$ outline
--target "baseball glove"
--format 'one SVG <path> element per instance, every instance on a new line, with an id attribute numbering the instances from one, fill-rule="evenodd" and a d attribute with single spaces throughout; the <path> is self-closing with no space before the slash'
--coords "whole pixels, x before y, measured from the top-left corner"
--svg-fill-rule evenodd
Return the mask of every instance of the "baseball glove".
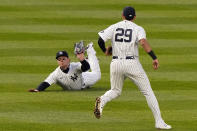
<path id="1" fill-rule="evenodd" d="M 106 48 L 105 55 L 110 56 L 112 55 L 112 46 L 109 46 Z"/>
<path id="2" fill-rule="evenodd" d="M 78 42 L 80 43 L 75 43 L 74 48 L 74 53 L 76 54 L 80 54 L 85 52 L 84 42 L 82 41 Z"/>

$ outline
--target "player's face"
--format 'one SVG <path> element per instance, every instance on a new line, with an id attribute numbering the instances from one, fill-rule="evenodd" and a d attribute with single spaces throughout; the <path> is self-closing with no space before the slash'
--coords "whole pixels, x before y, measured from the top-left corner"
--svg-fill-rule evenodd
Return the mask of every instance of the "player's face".
<path id="1" fill-rule="evenodd" d="M 57 60 L 58 64 L 61 68 L 65 69 L 69 66 L 70 62 L 70 59 L 69 58 L 64 56 L 60 56 Z"/>

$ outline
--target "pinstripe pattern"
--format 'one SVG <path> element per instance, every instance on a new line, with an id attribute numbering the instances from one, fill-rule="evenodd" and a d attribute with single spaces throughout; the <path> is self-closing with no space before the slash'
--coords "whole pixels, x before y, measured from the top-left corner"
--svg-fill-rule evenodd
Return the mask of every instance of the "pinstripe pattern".
<path id="1" fill-rule="evenodd" d="M 130 21 L 124 20 L 122 21 L 110 26 L 106 29 L 98 33 L 101 38 L 105 41 L 110 40 L 112 41 L 112 46 L 113 50 L 112 54 L 115 56 L 118 56 L 124 58 L 127 56 L 139 56 L 138 49 L 138 41 L 143 38 L 146 38 L 146 35 L 144 29 L 140 26 L 139 26 L 132 22 Z M 131 40 L 128 42 L 126 41 Z M 119 29 L 121 30 L 118 30 Z M 117 39 L 119 40 L 116 40 Z"/>
<path id="2" fill-rule="evenodd" d="M 110 66 L 111 88 L 110 90 L 106 92 L 103 96 L 99 97 L 101 98 L 101 109 L 103 109 L 106 103 L 117 97 L 121 95 L 123 84 L 125 78 L 128 78 L 136 84 L 141 92 L 146 98 L 148 105 L 152 111 L 155 119 L 155 122 L 158 123 L 161 121 L 163 122 L 157 100 L 151 88 L 151 86 L 148 78 L 139 61 L 138 56 L 138 44 L 139 40 L 143 38 L 146 39 L 146 35 L 144 29 L 130 21 L 124 20 L 122 21 L 117 23 L 113 25 L 112 25 L 103 31 L 99 32 L 100 37 L 105 41 L 110 40 L 112 41 L 112 46 L 113 50 L 112 55 L 118 57 L 118 59 L 113 59 Z M 134 56 L 135 59 L 126 59 L 126 56 Z"/>
<path id="3" fill-rule="evenodd" d="M 61 67 L 56 68 L 56 70 L 49 75 L 46 79 L 45 82 L 48 82 L 50 85 L 56 83 L 62 87 L 63 89 L 70 90 L 80 90 L 82 88 L 83 82 L 81 72 L 81 63 L 79 62 L 76 63 L 72 62 L 69 67 L 69 72 L 67 73 L 62 72 L 60 68 Z"/>

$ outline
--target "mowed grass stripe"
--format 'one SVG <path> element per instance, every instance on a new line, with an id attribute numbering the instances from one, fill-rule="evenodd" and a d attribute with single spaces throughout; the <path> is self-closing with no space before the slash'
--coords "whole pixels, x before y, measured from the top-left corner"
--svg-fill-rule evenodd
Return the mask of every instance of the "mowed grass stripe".
<path id="1" fill-rule="evenodd" d="M 166 82 L 165 79 L 163 82 L 162 78 L 160 81 L 151 81 L 151 85 L 153 89 L 153 90 L 157 90 L 158 92 L 163 91 L 161 90 L 172 91 L 177 91 L 177 93 L 181 90 L 196 90 L 197 82 L 195 81 L 189 82 L 191 81 L 186 82 L 188 81 L 170 81 Z M 161 93 L 157 93 L 159 94 Z M 181 98 L 181 95 L 180 96 Z"/>
<path id="2" fill-rule="evenodd" d="M 95 97 L 95 94 L 104 92 L 104 90 L 99 90 L 101 91 L 95 90 L 97 89 L 93 87 L 89 90 L 79 91 L 58 91 L 50 88 L 47 90 L 46 91 L 36 95 L 36 94 L 25 93 L 23 93 L 27 91 L 25 90 L 22 92 L 11 92 L 13 90 L 10 90 L 10 92 L 4 92 L 2 94 L 1 104 L 5 104 L 14 103 L 13 99 L 14 100 L 18 101 L 16 102 L 26 103 L 30 102 L 34 103 L 41 102 L 38 100 L 42 100 L 42 102 L 51 103 L 55 102 L 54 103 L 58 104 L 58 102 L 65 102 L 63 105 L 66 105 L 66 102 L 68 102 L 72 104 L 73 101 L 74 103 L 81 102 L 90 102 L 94 103 L 91 99 Z M 176 100 L 174 101 L 186 101 L 190 100 L 192 101 L 196 100 L 195 94 L 197 91 L 193 91 L 193 93 L 192 94 L 192 90 L 179 90 L 181 91 L 175 90 L 163 90 L 159 91 L 155 91 L 155 93 L 159 100 L 164 102 Z M 146 101 L 144 97 L 138 89 L 132 90 L 136 87 L 124 87 L 123 89 L 122 96 L 117 99 L 114 100 L 114 102 L 119 102 L 123 101 L 124 102 L 128 102 L 132 103 L 133 102 L 137 102 L 137 101 L 146 103 Z M 76 96 L 72 99 L 63 99 L 66 97 L 71 98 L 74 96 Z M 34 99 L 35 95 L 38 99 Z M 147 106 L 142 104 L 143 106 L 148 108 Z M 27 100 L 22 98 L 27 97 Z M 14 111 L 14 110 L 15 109 L 11 108 L 10 109 Z M 26 88 L 24 87 L 20 87 L 24 89 Z M 6 97 L 8 101 L 6 103 Z M 21 85 L 26 85 L 25 83 Z M 18 83 L 15 84 L 19 84 L 19 81 Z M 7 85 L 11 85 L 11 82 L 10 84 Z M 58 88 L 58 87 L 59 86 L 55 87 Z M 60 89 L 61 88 L 57 89 L 60 90 Z M 49 100 L 54 100 L 52 101 Z"/>
<path id="3" fill-rule="evenodd" d="M 157 81 L 178 81 L 191 82 L 195 82 L 196 80 L 196 74 L 197 72 L 186 72 L 188 71 L 182 72 L 176 71 L 178 72 L 172 72 L 168 71 L 164 72 L 159 72 L 159 71 L 157 72 L 147 72 L 147 76 L 148 75 L 150 80 Z M 41 73 L 43 74 L 35 73 L 21 73 L 15 72 L 17 73 L 12 72 L 14 73 L 1 73 L 0 75 L 1 83 L 8 83 L 8 82 L 12 83 L 16 83 L 20 81 L 20 83 L 39 83 L 46 78 L 49 74 L 50 73 Z M 51 72 L 50 71 L 52 72 L 55 69 L 50 69 L 47 71 Z M 110 72 L 108 71 L 109 72 L 104 72 L 103 74 Z M 110 76 L 106 74 L 108 77 Z M 105 78 L 107 77 L 103 77 L 103 79 Z M 33 68 L 32 70 L 34 70 Z M 29 72 L 31 72 L 30 70 Z M 110 87 L 109 85 L 108 87 Z"/>
<path id="4" fill-rule="evenodd" d="M 57 33 L 29 33 L 21 32 L 19 33 L 0 33 L 0 41 L 29 41 L 46 40 L 77 40 L 75 41 L 82 40 L 94 40 L 98 39 L 98 35 L 96 31 L 95 33 L 89 32 L 75 32 Z M 147 36 L 148 35 L 150 39 L 187 39 L 194 39 L 195 41 L 197 34 L 197 32 L 147 32 Z"/>
<path id="5" fill-rule="evenodd" d="M 175 31 L 187 33 L 188 32 L 197 32 L 197 24 L 187 24 L 189 25 L 185 24 L 177 24 L 179 25 L 175 24 L 164 24 L 166 25 L 160 24 L 149 24 L 151 25 L 146 24 L 142 27 L 144 27 L 146 31 L 157 32 L 165 32 L 163 33 L 168 32 L 177 32 Z"/>
<path id="6" fill-rule="evenodd" d="M 120 10 L 128 4 L 120 4 L 122 3 L 116 4 L 96 4 L 92 3 L 93 4 L 56 4 L 38 5 L 34 4 L 30 5 L 13 5 L 7 6 L 9 5 L 0 5 L 0 10 L 1 12 L 6 11 L 10 11 L 8 12 L 15 11 L 39 11 L 52 10 L 56 11 L 63 10 L 61 11 L 68 10 L 66 11 L 79 10 L 115 10 L 120 9 Z M 143 10 L 196 10 L 196 8 L 197 4 L 132 4 L 138 11 Z"/>
<path id="7" fill-rule="evenodd" d="M 194 91 L 196 90 L 197 82 L 195 81 L 181 81 L 183 80 L 177 81 L 174 80 L 166 82 L 167 81 L 163 80 L 162 79 L 157 81 L 150 79 L 151 85 L 153 90 L 156 91 L 157 91 L 158 96 L 160 96 L 160 99 L 167 99 L 160 93 L 163 91 L 170 91 L 167 93 L 173 94 L 175 97 L 175 92 L 178 93 L 179 93 L 180 98 L 178 99 L 186 99 L 185 97 L 183 97 L 181 98 L 182 94 L 185 94 L 186 96 L 190 96 L 192 95 L 192 91 Z M 25 83 L 22 81 L 16 81 L 12 83 L 11 81 L 11 83 L 8 81 L 4 82 L 0 82 L 0 89 L 1 93 L 5 92 L 26 92 L 28 89 L 36 87 L 35 88 L 40 84 L 38 83 L 42 82 L 48 75 L 49 74 L 45 74 L 43 75 L 33 83 Z M 99 95 L 103 93 L 108 90 L 109 90 L 110 86 L 110 84 L 109 79 L 104 82 L 104 80 L 100 81 L 92 87 L 89 91 L 95 91 L 95 94 L 97 90 L 98 91 L 97 95 Z M 125 93 L 128 92 L 139 91 L 137 87 L 129 80 L 125 82 L 124 87 L 123 89 Z M 54 93 L 59 91 L 60 93 L 62 90 L 62 88 L 56 85 L 54 85 L 47 89 L 46 92 L 54 92 Z M 189 90 L 191 90 L 191 94 L 189 95 L 185 93 Z M 104 74 L 108 75 L 106 74 L 108 73 L 102 73 L 102 77 L 104 77 Z M 193 95 L 194 100 L 196 98 L 194 94 Z M 135 99 L 138 99 L 139 99 L 137 95 Z M 173 99 L 172 95 L 169 99 Z M 186 91 L 184 92 L 180 92 L 181 90 Z M 133 97 L 130 97 L 130 99 L 134 99 Z M 187 97 L 187 99 L 189 99 L 191 98 L 189 97 Z M 48 70 L 51 70 L 52 72 L 52 68 Z M 101 93 L 98 92 L 100 91 Z M 89 95 L 91 94 L 86 94 Z M 134 95 L 133 93 L 132 96 Z"/>
<path id="8" fill-rule="evenodd" d="M 57 48 L 26 48 L 10 49 L 1 49 L 0 52 L 1 50 L 1 55 L 0 57 L 13 56 L 54 56 L 55 59 L 55 55 L 57 52 L 58 51 L 63 49 L 61 48 L 55 47 Z M 67 50 L 72 50 L 68 48 L 67 48 Z"/>
<path id="9" fill-rule="evenodd" d="M 46 73 L 50 73 L 57 68 L 57 65 L 55 65 L 55 59 L 54 61 L 54 65 L 36 65 L 38 66 L 34 65 L 5 65 L 7 66 L 3 65 L 4 66 L 0 65 L 0 73 L 12 73 L 10 74 L 15 73 L 34 73 L 39 74 Z"/>
<path id="10" fill-rule="evenodd" d="M 57 52 L 59 50 L 64 49 L 66 48 L 58 47 L 54 48 L 21 48 L 13 49 L 15 48 L 7 49 L 0 49 L 1 55 L 0 57 L 15 56 L 51 56 Z M 185 52 L 187 55 L 188 51 L 190 55 L 192 55 L 196 54 L 196 51 L 197 47 L 185 47 L 177 48 L 176 50 L 172 47 L 165 47 L 161 48 L 154 48 L 156 51 L 158 55 L 167 55 L 165 54 L 172 55 L 184 55 Z M 67 50 L 72 51 L 73 51 L 73 48 L 67 48 Z M 143 52 L 144 55 L 148 55 L 146 54 Z M 140 50 L 142 50 L 141 48 Z"/>
<path id="11" fill-rule="evenodd" d="M 188 55 L 195 55 L 196 53 L 196 51 L 195 51 L 197 48 L 197 47 L 177 47 L 175 50 L 174 47 L 161 47 L 163 48 L 159 47 L 154 47 L 155 53 L 156 51 L 158 55 L 166 55 L 166 59 L 169 55 L 184 55 L 188 53 L 190 54 Z M 144 54 L 145 54 L 147 53 L 143 52 L 142 48 L 140 48 L 140 52 Z"/>
<path id="12" fill-rule="evenodd" d="M 164 32 L 147 32 L 147 35 L 149 35 L 149 38 L 152 38 L 156 39 L 154 38 L 163 39 L 197 39 L 197 32 L 182 32 L 178 31 L 176 32 L 174 31 L 170 32 L 164 31 L 166 32 L 162 31 Z"/>
<path id="13" fill-rule="evenodd" d="M 40 48 L 61 48 L 69 49 L 69 50 L 74 48 L 73 46 L 76 41 L 77 43 L 77 40 L 37 40 L 33 41 L 0 41 L 0 45 L 1 43 L 0 49 L 4 49 L 19 48 Z M 181 48 L 188 47 L 197 47 L 197 38 L 195 41 L 194 39 L 188 40 L 166 39 L 149 39 L 149 36 L 147 36 L 149 42 L 153 49 L 154 48 L 165 48 L 163 49 L 177 47 Z M 97 38 L 94 40 L 91 41 L 95 44 L 94 45 L 95 49 L 102 59 L 106 59 L 106 58 L 100 49 L 97 42 Z M 143 50 L 142 51 L 140 46 L 140 54 L 145 54 Z M 85 42 L 87 45 L 90 41 L 91 40 L 86 40 Z M 110 45 L 112 43 L 108 42 L 107 41 L 106 45 Z"/>
<path id="14" fill-rule="evenodd" d="M 94 26 L 96 25 L 0 25 L 0 33 L 20 33 L 25 31 L 27 33 L 61 33 L 78 32 L 91 32 L 96 33 L 106 28 L 106 25 Z M 175 31 L 184 32 L 197 32 L 197 24 L 177 24 L 179 25 L 173 24 L 165 24 L 167 25 L 159 24 L 152 24 L 148 25 L 147 24 L 143 25 L 143 27 L 146 31 L 153 32 L 177 32 Z"/>
<path id="15" fill-rule="evenodd" d="M 112 10 L 108 11 L 102 10 L 96 10 L 92 11 L 84 10 L 73 10 L 71 14 L 70 11 L 54 11 L 47 10 L 40 12 L 41 11 L 23 12 L 2 12 L 1 20 L 3 17 L 4 19 L 13 18 L 90 18 L 98 18 L 115 19 L 113 18 L 121 19 L 121 11 L 119 10 Z M 136 12 L 137 18 L 175 18 L 189 18 L 196 17 L 197 10 L 191 11 L 175 11 L 177 10 L 171 11 L 166 10 L 164 11 L 153 11 L 155 10 L 150 11 L 144 10 L 146 11 L 138 11 Z M 181 16 L 180 14 L 181 12 Z M 74 14 L 76 15 L 73 15 Z"/>
<path id="16" fill-rule="evenodd" d="M 85 112 L 90 111 L 92 107 L 90 106 L 92 103 L 93 102 L 89 100 L 83 101 L 85 100 L 77 101 L 56 101 L 52 100 L 47 102 L 45 101 L 44 101 L 38 102 L 40 101 L 32 102 L 24 102 L 18 101 L 20 102 L 15 103 L 15 108 L 14 112 L 16 112 L 28 110 L 31 112 L 32 112 L 31 106 L 32 104 L 32 108 L 36 110 L 37 111 L 50 111 L 57 112 L 66 111 L 70 111 L 74 112 L 76 111 Z M 109 110 L 113 112 L 120 112 L 120 110 L 121 108 L 123 112 L 142 111 L 142 110 L 145 111 L 149 110 L 148 106 L 146 104 L 145 98 L 144 100 L 140 100 L 134 101 L 136 100 L 128 101 L 117 101 L 119 100 L 114 101 L 106 106 L 105 110 L 107 111 Z M 161 101 L 160 99 L 160 103 L 162 110 L 186 110 L 184 111 L 191 110 L 195 110 L 197 106 L 197 104 L 193 104 L 191 103 L 195 103 L 196 100 L 175 100 Z M 7 112 L 13 112 L 13 109 L 14 108 L 9 108 L 9 104 L 14 104 L 11 102 L 9 103 L 4 103 L 5 106 L 1 108 L 0 112 L 1 111 L 5 111 L 7 108 Z M 24 116 L 22 117 L 28 118 L 28 116 L 26 113 L 26 117 Z M 168 105 L 165 105 L 166 102 L 168 102 Z M 175 104 L 176 102 L 176 106 L 172 106 Z M 45 102 L 45 104 L 41 104 L 44 102 Z M 79 105 L 78 103 L 80 103 L 80 107 Z M 2 113 L 2 115 L 3 117 L 4 115 Z M 7 114 L 8 113 L 3 113 L 5 114 Z M 183 102 L 184 104 L 184 105 L 182 104 Z M 37 106 L 37 110 L 36 108 Z"/>
<path id="17" fill-rule="evenodd" d="M 55 59 L 52 61 L 55 63 L 52 65 L 31 65 L 25 64 L 15 65 L 14 61 L 13 64 L 14 65 L 8 65 L 10 64 L 4 65 L 0 65 L 0 73 L 32 73 L 48 73 L 57 67 L 57 64 Z M 181 71 L 179 72 L 185 71 L 190 72 L 194 72 L 196 71 L 197 63 L 186 63 L 176 64 L 171 64 L 165 63 L 160 65 L 159 72 L 174 72 Z M 151 65 L 151 63 L 144 65 L 143 66 L 146 71 L 150 71 Z M 104 64 L 99 65 L 102 67 L 109 65 L 108 64 L 108 63 Z M 55 58 L 55 54 L 54 57 Z M 39 64 L 38 62 L 37 64 Z M 108 70 L 109 72 L 109 69 Z"/>
<path id="18" fill-rule="evenodd" d="M 164 81 L 180 81 L 195 82 L 196 80 L 196 72 L 197 74 L 196 70 L 195 72 L 191 72 L 183 71 L 185 72 L 181 71 L 183 72 L 176 71 L 178 72 L 165 71 L 167 72 L 147 72 L 148 75 L 150 79 L 151 80 L 158 81 L 156 80 L 160 81 L 162 79 Z"/>
<path id="19" fill-rule="evenodd" d="M 67 17 L 61 18 L 38 18 L 34 17 L 36 18 L 0 18 L 0 24 L 3 25 L 107 25 L 105 26 L 109 25 L 114 24 L 122 19 L 120 18 L 90 18 L 92 17 L 88 18 L 66 18 Z M 178 17 L 179 18 L 174 17 L 174 18 L 167 17 L 165 18 L 161 17 L 155 18 L 140 18 L 136 19 L 135 23 L 143 25 L 154 24 L 196 24 L 197 18 L 197 17 L 193 16 L 193 17 L 186 18 L 186 19 Z"/>
<path id="20" fill-rule="evenodd" d="M 58 51 L 62 49 L 60 47 L 59 50 L 58 50 L 52 54 L 48 56 L 46 54 L 42 56 L 43 55 L 38 55 L 43 53 L 42 52 L 38 52 L 37 57 L 36 55 L 32 56 L 26 56 L 25 54 L 21 56 L 16 56 L 0 57 L 1 63 L 1 65 L 14 65 L 12 64 L 17 65 L 52 65 L 57 64 L 56 61 L 55 56 L 57 52 Z M 73 50 L 71 53 L 71 50 L 68 50 L 69 54 L 70 54 L 69 58 L 73 61 L 78 61 L 76 57 L 74 55 Z"/>
<path id="21" fill-rule="evenodd" d="M 196 40 L 192 39 L 191 40 L 185 39 L 187 40 L 181 39 L 182 40 L 172 39 L 168 40 L 170 39 L 151 39 L 147 38 L 150 44 L 153 48 L 157 48 L 170 47 L 176 47 L 174 48 L 180 47 L 178 48 L 183 47 L 197 47 L 197 38 Z M 147 37 L 149 37 L 148 35 Z"/>
<path id="22" fill-rule="evenodd" d="M 34 66 L 38 65 L 42 66 L 43 65 L 56 65 L 55 54 L 47 56 L 46 53 L 39 52 L 40 54 L 33 55 L 29 55 L 29 56 L 25 54 L 21 56 L 16 56 L 12 54 L 10 54 L 14 56 L 8 56 L 0 57 L 1 64 L 2 66 L 11 65 L 36 65 Z M 195 61 L 196 55 L 172 55 L 168 56 L 164 54 L 165 55 L 158 55 L 160 62 L 160 66 L 161 70 L 165 69 L 169 69 L 170 70 L 176 68 L 173 66 L 178 65 L 179 65 L 189 71 L 194 69 L 197 62 Z M 145 55 L 140 57 L 141 62 L 144 67 L 147 71 L 153 71 L 151 64 L 152 62 L 151 58 L 146 54 Z M 97 56 L 100 62 L 101 67 L 105 67 L 109 65 L 111 61 L 111 57 L 107 57 L 103 55 L 98 55 L 97 53 Z M 73 61 L 77 61 L 76 57 L 72 56 L 73 52 L 69 50 L 68 51 L 70 54 L 70 59 Z M 103 73 L 108 72 L 109 70 L 109 66 L 108 68 L 104 68 L 102 69 Z M 181 68 L 177 67 L 177 69 L 182 70 Z M 191 69 L 188 67 L 193 67 L 192 69 Z M 180 61 L 177 60 L 182 60 Z M 31 62 L 34 61 L 33 63 Z M 194 67 L 192 66 L 194 65 Z M 172 69 L 171 67 L 172 65 Z M 43 54 L 45 55 L 42 55 Z M 169 61 L 166 61 L 167 60 Z"/>
<path id="23" fill-rule="evenodd" d="M 78 32 L 62 33 L 27 33 L 23 32 L 25 33 L 0 33 L 0 40 L 3 41 L 29 41 L 46 40 L 77 40 L 75 41 L 84 40 L 92 40 L 97 38 L 98 36 L 98 34 L 89 32 Z"/>
<path id="24" fill-rule="evenodd" d="M 15 33 L 19 32 L 18 33 L 26 31 L 24 32 L 28 33 L 61 33 L 78 32 L 83 32 L 81 33 L 88 32 L 92 32 L 94 33 L 99 31 L 103 29 L 105 27 L 103 26 L 86 25 L 0 25 L 0 30 L 1 28 L 0 32 L 3 33 L 7 33 L 5 32 L 10 33 L 15 32 Z"/>
<path id="25" fill-rule="evenodd" d="M 93 1 L 95 2 L 91 3 L 90 0 L 86 0 L 80 1 L 81 0 L 64 1 L 48 0 L 37 1 L 33 0 L 25 1 L 27 0 L 17 0 L 10 3 L 10 1 L 4 0 L 2 0 L 2 3 L 0 5 L 76 5 L 81 4 L 79 5 L 87 4 L 89 5 L 90 3 L 96 5 L 103 4 L 116 4 L 117 2 L 117 0 L 111 0 L 107 1 L 95 0 Z M 189 2 L 185 0 L 172 0 L 174 1 L 168 0 L 164 0 L 166 1 L 161 0 L 145 1 L 147 0 L 134 1 L 131 3 L 130 0 L 123 0 L 125 1 L 121 1 L 117 4 L 141 4 L 147 5 L 152 4 L 159 4 L 163 5 L 168 4 L 172 4 L 176 5 L 176 4 L 180 5 L 189 4 L 197 4 L 196 0 L 190 0 Z"/>
<path id="26" fill-rule="evenodd" d="M 0 41 L 1 47 L 0 45 L 0 49 L 8 49 L 15 48 L 13 49 L 25 48 L 23 49 L 28 48 L 56 48 L 63 49 L 74 50 L 74 44 L 79 41 L 75 40 L 36 40 L 38 41 L 34 40 L 36 41 Z M 96 49 L 98 46 L 99 45 L 95 42 L 98 40 L 94 40 L 93 42 L 95 43 L 94 46 Z M 86 40 L 88 41 L 83 41 L 87 44 L 92 41 L 89 41 L 91 40 Z M 72 52 L 73 54 L 73 51 Z"/>

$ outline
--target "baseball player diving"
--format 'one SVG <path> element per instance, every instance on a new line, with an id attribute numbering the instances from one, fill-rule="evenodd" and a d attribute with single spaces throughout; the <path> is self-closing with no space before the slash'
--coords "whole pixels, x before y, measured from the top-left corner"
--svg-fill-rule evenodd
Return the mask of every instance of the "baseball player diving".
<path id="1" fill-rule="evenodd" d="M 153 60 L 153 68 L 158 70 L 159 64 L 158 60 L 155 54 L 152 50 L 146 39 L 146 34 L 144 29 L 133 22 L 136 18 L 135 9 L 132 7 L 124 7 L 122 15 L 123 20 L 117 23 L 110 26 L 104 30 L 98 33 L 100 37 L 99 38 L 98 43 L 103 52 L 107 55 L 112 54 L 112 60 L 110 66 L 111 89 L 101 96 L 96 98 L 94 114 L 95 114 L 96 118 L 100 118 L 102 114 L 103 109 L 106 103 L 120 96 L 125 78 L 128 78 L 135 83 L 141 92 L 145 97 L 147 101 L 149 107 L 152 111 L 155 121 L 155 128 L 162 129 L 171 129 L 171 126 L 165 123 L 161 116 L 158 102 L 153 92 L 148 78 L 139 60 L 138 45 L 140 44 L 146 52 L 150 55 Z M 105 43 L 107 40 L 111 40 L 112 47 L 105 48 Z"/>
<path id="2" fill-rule="evenodd" d="M 75 48 L 74 51 L 76 55 L 80 62 L 70 62 L 69 56 L 67 52 L 65 51 L 61 51 L 57 52 L 56 57 L 57 62 L 59 66 L 42 82 L 40 84 L 36 89 L 31 89 L 28 91 L 33 92 L 38 92 L 43 91 L 50 86 L 55 83 L 56 83 L 61 86 L 64 90 L 82 90 L 86 88 L 88 88 L 96 83 L 101 78 L 101 74 L 98 60 L 96 56 L 96 52 L 93 47 L 93 43 L 91 43 L 86 47 L 84 47 L 84 45 L 83 41 L 80 42 L 75 44 Z M 84 54 L 86 49 L 88 57 L 88 60 L 86 60 Z M 91 68 L 91 72 L 87 71 Z"/>

